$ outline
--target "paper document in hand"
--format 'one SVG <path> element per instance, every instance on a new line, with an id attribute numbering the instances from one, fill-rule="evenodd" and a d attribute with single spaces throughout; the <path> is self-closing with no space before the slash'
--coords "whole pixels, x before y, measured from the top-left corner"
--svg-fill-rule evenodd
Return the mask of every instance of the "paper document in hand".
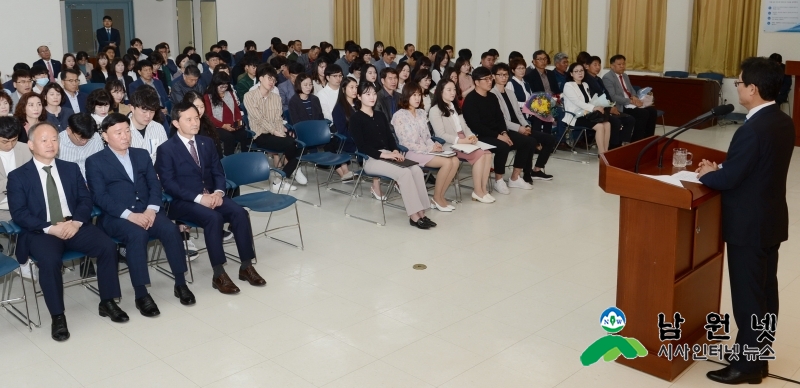
<path id="1" fill-rule="evenodd" d="M 643 176 L 658 180 L 675 186 L 682 187 L 684 187 L 683 186 L 678 178 L 668 175 L 654 175 L 640 174 Z"/>
<path id="2" fill-rule="evenodd" d="M 438 152 L 434 151 L 428 152 L 424 152 L 423 154 L 438 156 L 446 157 L 450 157 L 455 156 L 455 152 L 446 150 Z"/>
<path id="3" fill-rule="evenodd" d="M 695 183 L 702 184 L 698 178 L 698 174 L 696 172 L 684 170 L 679 172 L 672 175 L 672 177 L 679 179 L 681 181 L 685 181 Z"/>

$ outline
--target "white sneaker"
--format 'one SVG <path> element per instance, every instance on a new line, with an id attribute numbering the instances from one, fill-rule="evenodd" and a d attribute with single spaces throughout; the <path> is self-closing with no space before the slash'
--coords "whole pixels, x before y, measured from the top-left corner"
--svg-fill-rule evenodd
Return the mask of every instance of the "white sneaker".
<path id="1" fill-rule="evenodd" d="M 354 179 L 355 177 L 353 172 L 352 171 L 348 171 L 346 174 L 341 177 L 342 184 L 343 183 L 354 183 Z"/>
<path id="2" fill-rule="evenodd" d="M 504 180 L 500 179 L 502 180 L 495 180 L 493 186 L 494 184 L 494 190 L 501 194 L 505 194 L 507 195 L 510 193 L 509 189 Z"/>
<path id="3" fill-rule="evenodd" d="M 38 281 L 38 267 L 35 268 L 33 276 L 32 277 L 31 271 L 31 267 L 30 265 L 31 261 L 29 258 L 28 261 L 24 264 L 20 265 L 20 273 L 23 278 L 34 281 Z"/>
<path id="4" fill-rule="evenodd" d="M 533 186 L 530 184 L 526 182 L 520 177 L 517 178 L 519 179 L 515 180 L 510 179 L 508 185 L 509 188 L 517 188 L 525 190 L 532 190 Z"/>
<path id="5" fill-rule="evenodd" d="M 278 180 L 272 184 L 272 192 L 274 193 L 278 193 L 278 192 L 286 194 L 290 191 L 294 191 L 297 190 L 297 187 L 293 185 L 289 186 L 289 182 L 285 181 L 282 188 L 281 187 L 282 180 Z"/>
<path id="6" fill-rule="evenodd" d="M 197 252 L 198 250 L 196 246 L 193 241 L 193 238 L 190 237 L 187 241 L 186 239 L 186 244 L 188 248 L 187 253 L 188 258 L 189 257 L 190 261 L 192 261 L 196 260 L 199 256 Z"/>
<path id="7" fill-rule="evenodd" d="M 297 168 L 295 171 L 294 175 L 296 183 L 300 184 L 301 185 L 305 185 L 309 182 L 305 176 L 300 169 L 301 168 Z"/>

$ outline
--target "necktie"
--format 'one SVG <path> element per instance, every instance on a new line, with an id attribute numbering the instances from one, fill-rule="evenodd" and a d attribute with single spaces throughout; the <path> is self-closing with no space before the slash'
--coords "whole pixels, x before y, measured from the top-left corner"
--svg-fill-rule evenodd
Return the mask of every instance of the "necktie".
<path id="1" fill-rule="evenodd" d="M 200 167 L 200 163 L 197 151 L 194 145 L 194 140 L 189 140 L 188 143 L 190 146 L 190 153 L 197 166 Z"/>
<path id="2" fill-rule="evenodd" d="M 632 96 L 626 87 L 624 80 L 621 74 L 619 76 L 620 81 L 622 85 L 623 90 L 629 99 Z"/>
<path id="3" fill-rule="evenodd" d="M 59 222 L 63 221 L 64 219 L 56 183 L 51 173 L 52 166 L 45 166 L 41 168 L 47 173 L 46 184 L 46 197 L 49 209 L 49 213 L 51 225 L 55 225 Z"/>
<path id="4" fill-rule="evenodd" d="M 47 68 L 49 73 L 49 78 L 50 82 L 54 82 L 55 80 L 53 69 L 51 65 L 50 61 L 46 61 Z"/>
<path id="5" fill-rule="evenodd" d="M 108 37 L 109 42 L 111 39 L 111 34 L 110 29 L 106 29 Z"/>

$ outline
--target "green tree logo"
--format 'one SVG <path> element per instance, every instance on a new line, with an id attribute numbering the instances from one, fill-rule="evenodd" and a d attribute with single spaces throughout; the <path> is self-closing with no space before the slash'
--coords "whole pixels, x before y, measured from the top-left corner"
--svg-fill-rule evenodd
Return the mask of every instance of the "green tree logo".
<path id="1" fill-rule="evenodd" d="M 580 358 L 581 362 L 584 366 L 588 366 L 598 361 L 602 358 L 606 363 L 616 359 L 621 355 L 629 359 L 646 356 L 649 352 L 637 339 L 624 337 L 616 334 L 624 328 L 626 321 L 624 313 L 619 309 L 615 307 L 610 307 L 601 314 L 600 321 L 601 327 L 609 334 L 597 340 L 592 344 L 581 354 Z"/>

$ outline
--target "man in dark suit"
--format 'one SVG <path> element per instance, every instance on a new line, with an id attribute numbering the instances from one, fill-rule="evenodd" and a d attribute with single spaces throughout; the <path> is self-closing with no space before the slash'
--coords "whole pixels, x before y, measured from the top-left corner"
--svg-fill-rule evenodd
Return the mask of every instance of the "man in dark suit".
<path id="1" fill-rule="evenodd" d="M 602 80 L 611 100 L 616 103 L 616 107 L 620 112 L 628 114 L 634 117 L 636 123 L 632 141 L 636 141 L 654 135 L 657 115 L 657 110 L 652 106 L 645 107 L 642 102 L 637 96 L 628 76 L 625 72 L 626 68 L 626 59 L 623 55 L 617 54 L 610 58 L 610 67 L 612 71 L 607 72 L 602 78 Z"/>
<path id="2" fill-rule="evenodd" d="M 65 94 L 64 98 L 62 100 L 61 106 L 70 108 L 75 113 L 87 112 L 86 108 L 87 94 L 79 92 L 79 80 L 80 72 L 76 69 L 65 69 L 61 74 L 61 78 Z"/>
<path id="3" fill-rule="evenodd" d="M 532 67 L 528 68 L 523 78 L 530 86 L 532 93 L 543 92 L 553 94 L 553 95 L 562 93 L 554 72 L 545 68 L 548 63 L 548 54 L 543 50 L 538 50 L 533 53 Z M 532 129 L 543 132 L 551 135 L 553 123 L 544 121 L 532 116 L 530 120 Z M 555 124 L 559 127 L 555 135 L 556 139 L 561 139 L 564 129 L 562 122 L 559 117 Z"/>
<path id="4" fill-rule="evenodd" d="M 114 47 L 116 57 L 120 56 L 119 48 L 121 44 L 121 36 L 119 30 L 112 28 L 113 20 L 110 16 L 107 15 L 103 17 L 103 28 L 96 29 L 96 40 L 98 44 L 98 50 L 99 50 L 105 47 Z"/>
<path id="5" fill-rule="evenodd" d="M 135 305 L 142 315 L 149 317 L 160 315 L 160 311 L 145 287 L 150 283 L 147 261 L 147 246 L 150 238 L 158 238 L 163 246 L 175 280 L 174 293 L 183 305 L 195 304 L 195 297 L 187 287 L 184 274 L 187 270 L 185 250 L 178 226 L 169 220 L 161 210 L 162 198 L 161 186 L 148 152 L 143 149 L 131 148 L 130 120 L 122 114 L 112 112 L 103 121 L 100 128 L 101 134 L 108 147 L 88 158 L 86 162 L 86 174 L 94 203 L 104 212 L 98 223 L 108 235 L 122 242 L 126 248 L 126 258 L 135 294 Z"/>
<path id="6" fill-rule="evenodd" d="M 611 133 L 609 145 L 609 150 L 631 142 L 635 125 L 635 119 L 631 116 L 620 112 L 615 105 L 609 109 L 609 122 L 611 126 Z M 585 76 L 583 82 L 589 86 L 589 93 L 592 95 L 605 95 L 608 100 L 611 101 L 610 94 L 606 89 L 602 80 L 599 76 L 601 68 L 601 59 L 597 56 L 591 56 L 590 63 L 584 64 L 585 72 Z"/>
<path id="7" fill-rule="evenodd" d="M 67 250 L 79 251 L 90 257 L 97 257 L 97 275 L 100 294 L 99 314 L 104 317 L 109 316 L 113 322 L 128 322 L 128 315 L 118 307 L 113 299 L 121 297 L 117 267 L 116 246 L 111 239 L 91 223 L 92 199 L 77 164 L 55 159 L 58 149 L 58 132 L 51 123 L 43 122 L 35 125 L 28 132 L 29 140 L 28 145 L 32 152 L 33 159 L 10 173 L 7 186 L 9 206 L 12 218 L 21 228 L 16 255 L 19 262 L 24 263 L 32 256 L 40 269 L 39 280 L 47 307 L 52 317 L 51 335 L 55 341 L 64 341 L 70 337 L 64 313 L 62 270 L 62 253 Z"/>
<path id="8" fill-rule="evenodd" d="M 397 110 L 400 97 L 400 94 L 396 91 L 399 78 L 397 70 L 392 68 L 387 67 L 380 71 L 380 79 L 383 87 L 377 94 L 377 99 L 374 109 L 386 115 L 388 121 L 391 122 L 393 115 Z"/>
<path id="9" fill-rule="evenodd" d="M 779 302 L 777 276 L 779 244 L 788 239 L 788 208 L 786 200 L 786 182 L 795 139 L 793 121 L 774 103 L 784 78 L 780 65 L 763 58 L 752 57 L 741 62 L 739 79 L 735 83 L 741 105 L 748 109 L 747 120 L 733 135 L 724 164 L 702 160 L 697 171 L 701 182 L 711 188 L 721 191 L 723 238 L 727 242 L 732 305 L 735 321 L 739 330 L 735 341 L 740 347 L 739 360 L 730 360 L 730 366 L 707 374 L 709 379 L 727 384 L 758 383 L 768 374 L 767 361 L 749 361 L 741 354 L 746 347 L 760 350 L 772 344 L 772 339 L 760 337 L 762 331 L 753 327 L 769 316 L 777 318 Z M 765 330 L 770 330 L 768 322 Z"/>
<path id="10" fill-rule="evenodd" d="M 177 134 L 158 147 L 155 167 L 166 193 L 173 197 L 168 216 L 173 219 L 190 221 L 203 227 L 206 245 L 214 273 L 211 286 L 225 294 L 239 293 L 239 289 L 231 280 L 223 268 L 226 258 L 223 246 L 223 223 L 229 223 L 235 239 L 241 263 L 239 271 L 239 280 L 246 280 L 252 285 L 266 285 L 266 281 L 258 274 L 251 263 L 255 256 L 250 218 L 246 210 L 229 198 L 225 197 L 226 180 L 213 141 L 209 138 L 197 135 L 200 124 L 200 114 L 192 103 L 182 102 L 174 107 L 172 113 L 172 124 L 177 128 Z"/>
<path id="11" fill-rule="evenodd" d="M 48 69 L 49 78 L 50 82 L 55 82 L 59 76 L 61 69 L 61 64 L 58 60 L 51 59 L 51 53 L 48 46 L 41 46 L 37 48 L 37 53 L 41 58 L 35 62 L 31 66 L 31 68 L 38 66 Z"/>

